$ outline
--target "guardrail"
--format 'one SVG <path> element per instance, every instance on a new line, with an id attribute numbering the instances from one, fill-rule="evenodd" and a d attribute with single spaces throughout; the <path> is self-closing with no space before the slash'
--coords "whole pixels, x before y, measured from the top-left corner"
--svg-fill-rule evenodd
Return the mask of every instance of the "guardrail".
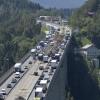
<path id="1" fill-rule="evenodd" d="M 1 76 L 0 79 L 0 85 L 2 85 L 6 80 L 6 79 L 10 77 L 14 71 L 14 66 L 12 66 L 8 71 L 4 73 L 5 74 Z M 23 63 L 22 64 L 28 59 L 30 55 L 30 50 L 19 62 Z"/>
<path id="2" fill-rule="evenodd" d="M 0 77 L 0 87 L 6 80 L 6 79 L 10 77 L 14 71 L 13 67 L 14 69 L 14 66 L 11 67 L 11 68 Z M 29 57 L 30 55 L 30 50 L 19 62 L 23 64 Z M 39 37 L 38 41 L 38 43 L 41 39 L 44 40 L 44 37 L 45 36 L 40 36 L 40 39 Z M 38 45 L 38 44 L 39 43 L 35 44 Z M 36 46 L 35 45 L 35 47 L 36 47 Z M 43 38 L 43 39 L 42 39 L 42 38 Z"/>

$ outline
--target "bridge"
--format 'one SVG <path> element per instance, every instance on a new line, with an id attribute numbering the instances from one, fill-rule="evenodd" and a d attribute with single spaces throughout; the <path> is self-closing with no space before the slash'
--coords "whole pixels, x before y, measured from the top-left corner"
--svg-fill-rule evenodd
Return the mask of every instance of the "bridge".
<path id="1" fill-rule="evenodd" d="M 43 100 L 65 100 L 66 98 L 67 77 L 67 55 L 71 38 L 72 32 L 69 36 L 66 32 L 66 34 L 58 34 L 52 35 L 48 38 L 46 38 L 42 41 L 35 47 L 31 50 L 30 49 L 30 54 L 23 64 L 21 64 L 21 70 L 20 75 L 19 73 L 17 77 L 15 73 L 15 70 L 0 87 L 0 94 L 2 94 L 4 99 L 5 100 L 15 100 L 19 97 L 23 97 L 26 100 L 37 100 L 37 98 Z M 61 27 L 62 26 L 52 23 L 46 22 L 42 22 L 42 24 L 46 23 L 44 24 L 51 26 L 55 28 Z M 65 27 L 66 30 L 70 30 L 69 32 L 71 32 L 71 29 L 72 28 Z M 8 84 L 10 84 L 10 88 L 9 86 Z M 38 56 L 41 55 L 43 56 Z M 55 56 L 58 55 L 60 56 Z"/>

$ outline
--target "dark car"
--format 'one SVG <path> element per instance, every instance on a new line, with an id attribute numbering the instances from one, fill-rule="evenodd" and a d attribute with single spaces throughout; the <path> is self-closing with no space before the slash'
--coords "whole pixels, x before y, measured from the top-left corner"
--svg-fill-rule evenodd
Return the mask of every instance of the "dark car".
<path id="1" fill-rule="evenodd" d="M 14 77 L 11 82 L 12 83 L 16 83 L 17 81 Z"/>
<path id="2" fill-rule="evenodd" d="M 34 75 L 37 76 L 38 76 L 38 72 L 34 72 Z"/>
<path id="3" fill-rule="evenodd" d="M 21 96 L 17 96 L 19 97 L 15 98 L 15 100 L 27 100 L 23 97 Z"/>
<path id="4" fill-rule="evenodd" d="M 4 97 L 2 93 L 0 93 L 0 100 L 4 100 Z"/>
<path id="5" fill-rule="evenodd" d="M 24 69 L 28 69 L 28 66 L 25 66 Z"/>
<path id="6" fill-rule="evenodd" d="M 29 64 L 32 64 L 32 61 L 29 61 Z"/>
<path id="7" fill-rule="evenodd" d="M 12 86 L 13 85 L 9 84 L 8 83 L 7 88 L 12 88 Z"/>
<path id="8" fill-rule="evenodd" d="M 48 72 L 48 69 L 44 69 L 43 72 Z"/>
<path id="9" fill-rule="evenodd" d="M 42 70 L 44 69 L 44 66 L 40 66 L 39 69 Z"/>

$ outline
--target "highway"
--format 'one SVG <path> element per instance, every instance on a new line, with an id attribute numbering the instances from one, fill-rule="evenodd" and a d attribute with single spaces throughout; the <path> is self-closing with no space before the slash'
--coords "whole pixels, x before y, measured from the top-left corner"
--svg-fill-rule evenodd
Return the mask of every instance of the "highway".
<path id="1" fill-rule="evenodd" d="M 48 67 L 49 67 L 47 72 L 44 72 L 45 76 L 49 76 L 49 81 L 47 85 L 47 88 L 49 88 L 49 86 L 52 80 L 56 70 L 56 68 L 52 74 L 49 74 L 51 70 L 51 66 L 48 65 Z M 28 99 L 26 100 L 32 100 L 35 96 L 35 87 L 34 87 Z M 60 50 L 61 54 L 62 56 L 64 51 L 60 49 L 59 52 Z M 60 60 L 62 57 L 61 55 Z M 58 64 L 59 66 L 59 63 Z M 47 93 L 47 92 L 46 91 L 46 93 Z M 46 94 L 45 95 L 46 97 Z"/>
<path id="2" fill-rule="evenodd" d="M 25 97 L 23 98 L 27 99 L 29 95 L 32 90 L 32 89 L 35 85 L 39 78 L 39 77 L 42 73 L 42 71 L 38 71 L 39 72 L 39 76 L 34 76 L 34 72 L 38 70 L 39 66 L 41 62 L 37 61 L 34 63 L 33 63 L 30 69 L 26 74 L 17 85 L 7 97 L 7 99 L 5 100 L 13 100 L 17 97 L 20 96 Z M 43 65 L 46 66 L 46 64 Z"/>
<path id="3" fill-rule="evenodd" d="M 49 77 L 49 81 L 47 85 L 47 89 L 49 87 L 50 83 L 52 80 L 54 74 L 56 70 L 55 68 L 51 74 L 51 71 L 52 69 L 50 65 L 50 60 L 53 60 L 51 59 L 53 58 L 49 57 L 48 63 L 44 63 L 43 61 L 38 60 L 38 58 L 37 58 L 33 60 L 33 58 L 31 54 L 30 56 L 21 66 L 21 70 L 22 68 L 23 73 L 21 73 L 21 78 L 17 78 L 16 81 L 17 79 L 17 83 L 11 83 L 12 79 L 15 78 L 15 73 L 14 73 L 0 86 L 0 90 L 1 92 L 3 88 L 4 89 L 6 90 L 5 100 L 14 100 L 20 96 L 25 98 L 25 100 L 32 100 L 35 96 L 35 91 L 37 83 L 38 82 L 40 77 L 44 74 L 44 76 L 43 81 L 46 77 L 47 79 L 47 75 Z M 52 37 L 50 38 L 52 38 L 52 42 L 54 42 L 54 44 L 52 45 L 50 45 L 50 41 L 47 46 L 43 48 L 38 52 L 43 53 L 46 55 L 51 51 L 55 53 L 59 53 L 61 54 L 60 58 L 60 60 L 64 52 L 64 49 L 61 49 L 60 47 L 63 42 L 64 36 L 59 38 L 63 41 L 58 42 L 60 41 L 56 40 L 56 37 L 54 36 Z M 10 82 L 12 86 L 12 88 L 7 88 L 7 86 Z M 44 70 L 40 70 L 39 68 L 41 64 L 44 68 Z M 38 75 L 34 75 L 34 72 L 38 72 Z M 25 69 L 25 66 L 28 66 L 28 69 Z M 30 60 L 32 63 L 33 64 L 29 64 Z M 57 67 L 59 64 L 59 62 L 57 62 Z M 65 49 L 66 45 L 66 43 L 64 47 Z M 58 50 L 58 51 L 55 50 L 59 49 Z M 46 95 L 46 94 L 47 93 L 43 94 Z"/>
<path id="4" fill-rule="evenodd" d="M 2 89 L 6 89 L 7 95 L 9 93 L 11 89 L 9 88 L 7 88 L 7 84 L 11 83 L 11 82 L 14 77 L 14 74 L 16 73 L 14 73 L 4 82 L 5 83 L 0 86 L 0 92 Z M 22 65 L 22 70 L 25 71 L 27 71 L 23 68 L 27 65 L 29 66 L 29 61 L 32 61 L 32 57 L 29 57 Z M 13 85 L 15 85 L 14 82 Z M 17 80 L 19 80 L 18 78 Z"/>
<path id="5" fill-rule="evenodd" d="M 49 63 L 44 63 L 38 60 L 34 61 L 33 62 L 32 59 L 32 57 L 28 57 L 30 58 L 24 63 L 22 67 L 24 68 L 24 66 L 28 65 L 29 67 L 29 61 L 32 61 L 32 66 L 31 64 L 29 68 L 29 70 L 18 83 L 15 87 L 10 93 L 10 95 L 9 93 L 6 97 L 5 96 L 6 100 L 13 100 L 19 96 L 21 96 L 25 98 L 27 100 L 27 99 L 36 83 L 41 75 L 42 75 L 43 71 L 44 70 L 39 70 L 39 67 L 41 64 L 45 67 L 43 68 L 47 67 L 47 64 Z M 44 52 L 48 53 L 48 52 L 54 48 L 54 46 L 50 47 L 50 45 L 48 45 L 48 47 L 44 49 Z M 4 85 L 4 89 L 6 85 L 7 87 L 7 85 L 11 80 L 14 76 L 14 74 L 8 79 L 9 80 L 5 82 L 8 83 Z M 35 70 L 36 71 L 38 71 L 39 75 L 37 76 L 34 75 Z M 3 88 L 2 86 L 1 89 Z"/>

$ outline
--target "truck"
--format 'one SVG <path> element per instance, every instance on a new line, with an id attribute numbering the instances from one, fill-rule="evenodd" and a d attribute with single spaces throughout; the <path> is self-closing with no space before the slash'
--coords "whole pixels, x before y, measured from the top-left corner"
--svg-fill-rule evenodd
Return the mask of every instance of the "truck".
<path id="1" fill-rule="evenodd" d="M 42 98 L 43 96 L 43 87 L 37 87 L 35 91 L 35 97 L 39 97 Z"/>
<path id="2" fill-rule="evenodd" d="M 16 63 L 14 66 L 14 71 L 17 72 L 21 72 L 21 63 Z"/>
<path id="3" fill-rule="evenodd" d="M 44 55 L 46 56 L 43 56 L 43 60 L 44 62 L 48 62 L 48 56 Z"/>
<path id="4" fill-rule="evenodd" d="M 47 86 L 48 80 L 40 80 L 40 86 L 44 87 L 43 88 L 43 93 L 46 93 L 47 89 Z"/>

